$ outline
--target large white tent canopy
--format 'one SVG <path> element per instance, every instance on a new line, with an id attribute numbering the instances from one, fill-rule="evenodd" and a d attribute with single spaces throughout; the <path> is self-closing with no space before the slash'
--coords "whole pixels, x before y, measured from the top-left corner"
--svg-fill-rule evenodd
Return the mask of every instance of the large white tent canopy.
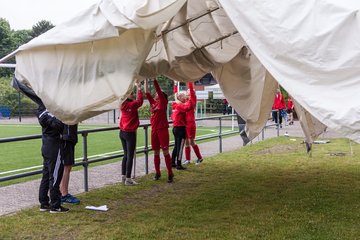
<path id="1" fill-rule="evenodd" d="M 66 123 L 75 123 L 105 111 L 116 108 L 132 88 L 135 80 L 163 74 L 175 80 L 186 82 L 196 80 L 211 71 L 229 102 L 246 121 L 250 138 L 255 137 L 265 124 L 270 112 L 277 84 L 281 84 L 304 110 L 312 115 L 305 124 L 310 125 L 317 120 L 348 137 L 360 142 L 360 44 L 360 2 L 352 0 L 276 0 L 139 0 L 102 0 L 97 4 L 89 7 L 77 16 L 58 26 L 21 47 L 16 55 L 16 77 L 33 88 L 49 110 Z"/>

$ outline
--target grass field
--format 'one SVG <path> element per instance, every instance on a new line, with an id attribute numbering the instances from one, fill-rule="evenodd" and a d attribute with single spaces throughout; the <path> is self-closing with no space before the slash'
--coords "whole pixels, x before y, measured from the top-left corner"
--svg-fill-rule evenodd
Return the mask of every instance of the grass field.
<path id="1" fill-rule="evenodd" d="M 0 159 L 0 176 L 5 176 L 15 173 L 1 174 L 2 173 L 18 169 L 30 168 L 30 167 L 42 165 L 41 148 L 41 139 L 33 140 L 0 144 L 0 150 L 1 154 Z M 118 136 L 119 132 L 118 130 L 112 131 L 93 133 L 89 133 L 87 142 L 88 144 L 88 153 L 89 159 L 102 154 L 122 151 L 122 147 Z M 0 138 L 14 137 L 19 136 L 41 134 L 41 127 L 38 125 L 0 125 Z M 216 134 L 218 130 L 214 128 L 210 128 L 198 127 L 197 132 L 197 136 L 204 136 L 210 134 Z M 76 161 L 81 161 L 83 156 L 83 139 L 79 135 L 79 142 L 76 147 Z M 140 127 L 137 134 L 137 146 L 140 147 L 144 146 L 144 132 Z M 80 125 L 78 130 L 92 129 L 105 127 L 109 127 L 109 125 Z M 173 135 L 170 131 L 170 136 L 172 140 Z M 151 130 L 149 128 L 149 136 Z"/>
<path id="2" fill-rule="evenodd" d="M 349 153 L 349 144 L 347 140 L 337 139 L 328 144 L 314 146 L 313 157 L 309 158 L 305 153 L 303 144 L 281 137 L 260 142 L 233 152 L 222 154 L 209 158 L 200 166 L 192 166 L 185 172 L 176 172 L 174 184 L 167 184 L 165 177 L 157 182 L 152 181 L 150 175 L 140 178 L 141 185 L 131 188 L 119 184 L 92 191 L 78 196 L 83 202 L 77 206 L 70 206 L 71 210 L 68 214 L 53 215 L 48 213 L 40 213 L 37 208 L 28 209 L 12 216 L 1 217 L 0 232 L 0 239 L 179 239 L 325 239 L 360 239 L 360 169 L 359 144 L 353 144 L 354 155 L 336 156 L 332 153 Z M 110 210 L 106 212 L 97 212 L 84 209 L 86 205 L 101 205 L 107 204 Z"/>

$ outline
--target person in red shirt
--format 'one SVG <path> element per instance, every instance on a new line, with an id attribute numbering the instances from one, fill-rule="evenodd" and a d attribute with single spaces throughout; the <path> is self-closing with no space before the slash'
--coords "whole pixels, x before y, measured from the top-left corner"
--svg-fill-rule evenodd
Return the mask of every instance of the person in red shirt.
<path id="1" fill-rule="evenodd" d="M 185 158 L 184 164 L 190 164 L 191 162 L 191 147 L 192 147 L 197 157 L 196 164 L 197 165 L 201 163 L 202 163 L 203 159 L 198 146 L 195 142 L 196 132 L 195 114 L 196 102 L 196 95 L 193 84 L 192 82 L 188 83 L 187 97 L 187 101 L 191 101 L 193 108 L 189 111 L 186 114 L 186 132 L 185 153 Z"/>
<path id="2" fill-rule="evenodd" d="M 175 101 L 172 105 L 172 112 L 173 128 L 173 132 L 175 141 L 175 145 L 172 154 L 172 166 L 176 166 L 176 170 L 182 170 L 187 169 L 182 166 L 182 155 L 185 142 L 186 138 L 186 116 L 187 112 L 194 109 L 193 101 L 186 101 L 187 98 L 185 94 L 177 92 L 176 81 L 174 87 L 175 97 Z"/>
<path id="3" fill-rule="evenodd" d="M 272 108 L 272 116 L 276 124 L 280 123 L 280 127 L 282 127 L 282 120 L 281 111 L 286 107 L 285 102 L 284 96 L 281 93 L 280 89 L 277 89 L 277 92 L 274 98 L 274 102 Z M 279 123 L 278 121 L 279 118 Z"/>
<path id="4" fill-rule="evenodd" d="M 168 172 L 168 183 L 172 183 L 174 175 L 172 171 L 172 161 L 171 157 L 169 153 L 169 135 L 168 128 L 169 126 L 167 118 L 167 102 L 168 104 L 167 95 L 163 92 L 162 92 L 158 83 L 155 78 L 153 82 L 156 90 L 156 94 L 154 98 L 152 96 L 149 91 L 148 84 L 148 80 L 145 80 L 145 88 L 146 96 L 149 101 L 150 105 L 150 111 L 151 115 L 150 118 L 150 122 L 152 127 L 151 134 L 151 142 L 152 148 L 154 152 L 154 162 L 156 174 L 155 175 L 154 180 L 159 180 L 161 176 L 160 167 L 160 148 L 162 149 L 165 160 L 166 165 Z"/>
<path id="5" fill-rule="evenodd" d="M 289 95 L 288 100 L 287 111 L 289 115 L 289 125 L 293 125 L 294 124 L 293 119 L 294 105 L 291 97 Z"/>
<path id="6" fill-rule="evenodd" d="M 126 100 L 122 103 L 120 108 L 121 114 L 120 122 L 119 126 L 120 130 L 119 136 L 123 147 L 124 155 L 122 162 L 122 182 L 124 185 L 131 186 L 139 184 L 131 179 L 131 170 L 132 170 L 134 154 L 136 149 L 136 131 L 139 126 L 140 122 L 139 123 L 138 108 L 142 107 L 143 101 L 143 97 L 140 85 L 138 82 L 136 84 L 138 93 L 136 101 L 135 98 L 134 92 L 131 93 Z"/>

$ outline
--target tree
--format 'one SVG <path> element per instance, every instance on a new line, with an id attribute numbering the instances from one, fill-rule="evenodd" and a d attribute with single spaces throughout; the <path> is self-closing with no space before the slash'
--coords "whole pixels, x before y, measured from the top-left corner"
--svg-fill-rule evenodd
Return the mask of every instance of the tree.
<path id="1" fill-rule="evenodd" d="M 31 30 L 21 30 L 15 31 L 11 30 L 9 22 L 6 19 L 0 18 L 0 58 L 4 57 L 12 52 L 16 49 L 21 45 L 27 42 L 32 39 L 31 34 Z M 0 69 L 0 77 L 8 77 L 12 75 L 13 73 L 13 69 L 1 68 Z M 5 62 L 7 63 L 15 63 L 15 57 L 12 57 Z"/>
<path id="2" fill-rule="evenodd" d="M 32 30 L 32 34 L 31 34 L 33 38 L 34 38 L 46 32 L 54 27 L 54 26 L 50 21 L 44 20 L 42 20 L 40 21 L 34 25 L 33 24 Z"/>
<path id="3" fill-rule="evenodd" d="M 170 98 L 173 94 L 174 81 L 167 77 L 163 75 L 159 75 L 157 78 L 158 81 L 161 88 L 168 96 Z"/>
<path id="4" fill-rule="evenodd" d="M 10 84 L 10 79 L 8 78 L 0 78 L 0 104 L 2 107 L 6 107 L 8 108 L 13 112 L 17 110 L 18 102 L 18 94 L 15 89 L 14 90 Z"/>
<path id="5" fill-rule="evenodd" d="M 4 57 L 5 56 L 10 53 L 13 45 L 12 40 L 11 31 L 9 22 L 5 19 L 4 18 L 0 18 L 0 58 Z M 1 68 L 0 69 L 0 77 L 6 77 L 11 75 L 13 71 L 11 69 Z"/>
<path id="6" fill-rule="evenodd" d="M 32 35 L 31 37 L 32 31 L 30 30 L 16 30 L 18 31 L 13 31 L 11 36 L 12 40 L 12 45 L 13 43 L 12 49 L 14 50 L 18 48 L 20 46 L 28 42 L 32 39 Z"/>

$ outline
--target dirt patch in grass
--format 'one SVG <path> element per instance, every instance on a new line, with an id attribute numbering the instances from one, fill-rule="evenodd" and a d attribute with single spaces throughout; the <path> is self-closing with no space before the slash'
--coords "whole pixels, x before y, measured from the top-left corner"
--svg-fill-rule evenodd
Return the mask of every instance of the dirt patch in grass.
<path id="1" fill-rule="evenodd" d="M 263 155 L 274 154 L 285 153 L 294 152 L 299 150 L 303 150 L 304 148 L 304 146 L 302 145 L 297 145 L 291 144 L 293 145 L 277 145 L 270 148 L 265 149 L 261 150 L 255 152 L 254 155 Z"/>

